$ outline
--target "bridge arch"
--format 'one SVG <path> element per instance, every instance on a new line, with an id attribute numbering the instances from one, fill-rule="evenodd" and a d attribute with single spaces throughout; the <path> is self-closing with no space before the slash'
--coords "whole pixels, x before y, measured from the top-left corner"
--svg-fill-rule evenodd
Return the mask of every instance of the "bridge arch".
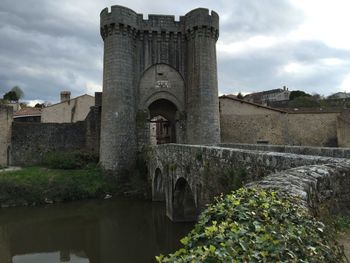
<path id="1" fill-rule="evenodd" d="M 155 172 L 154 173 L 153 179 L 152 196 L 152 200 L 155 201 L 165 201 L 165 179 L 160 168 L 156 168 Z"/>
<path id="2" fill-rule="evenodd" d="M 172 220 L 176 222 L 196 221 L 198 214 L 198 210 L 196 206 L 195 197 L 189 184 L 184 177 L 180 177 L 176 182 L 174 188 L 173 195 Z"/>

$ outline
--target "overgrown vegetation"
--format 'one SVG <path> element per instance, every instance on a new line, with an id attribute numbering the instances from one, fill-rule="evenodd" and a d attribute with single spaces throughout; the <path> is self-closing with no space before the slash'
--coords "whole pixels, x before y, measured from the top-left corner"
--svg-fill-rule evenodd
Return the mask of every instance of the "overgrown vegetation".
<path id="1" fill-rule="evenodd" d="M 0 174 L 0 204 L 3 206 L 26 205 L 31 205 L 48 203 L 66 201 L 80 200 L 82 199 L 103 197 L 108 193 L 113 193 L 118 190 L 111 178 L 106 177 L 101 169 L 96 166 L 89 166 L 84 169 L 78 170 L 60 170 L 41 167 L 31 167 L 16 171 L 8 172 L 4 172 Z"/>
<path id="2" fill-rule="evenodd" d="M 49 168 L 56 169 L 81 169 L 86 167 L 90 164 L 97 164 L 98 160 L 98 156 L 89 152 L 79 151 L 74 151 L 70 152 L 53 152 L 45 154 L 44 158 L 43 159 L 43 165 Z"/>
<path id="3" fill-rule="evenodd" d="M 333 216 L 325 218 L 323 221 L 324 221 L 326 225 L 328 225 L 330 229 L 334 232 L 339 233 L 350 230 L 350 218 L 346 216 L 340 215 L 336 215 L 338 216 Z"/>
<path id="4" fill-rule="evenodd" d="M 337 262 L 344 262 L 344 254 L 325 229 L 325 225 L 317 221 L 297 205 L 298 201 L 291 197 L 271 191 L 241 188 L 224 197 L 220 197 L 201 214 L 199 221 L 189 235 L 181 240 L 185 247 L 170 255 L 156 257 L 158 262 L 189 262 L 194 263 L 205 262 L 209 263 L 220 262 Z"/>
<path id="5" fill-rule="evenodd" d="M 220 174 L 219 181 L 222 187 L 229 189 L 229 191 L 234 190 L 236 190 L 242 187 L 246 182 L 247 176 L 247 172 L 245 168 L 241 167 L 241 168 L 234 169 L 230 169 L 225 171 L 224 170 L 221 176 Z"/>

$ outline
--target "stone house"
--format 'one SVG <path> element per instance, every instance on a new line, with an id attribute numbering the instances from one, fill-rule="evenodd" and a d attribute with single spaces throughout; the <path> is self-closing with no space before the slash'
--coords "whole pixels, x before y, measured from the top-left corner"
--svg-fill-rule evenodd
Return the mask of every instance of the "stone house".
<path id="1" fill-rule="evenodd" d="M 94 106 L 95 102 L 95 98 L 87 94 L 82 95 L 72 99 L 70 99 L 70 92 L 64 91 L 61 94 L 61 100 L 59 103 L 51 105 L 47 107 L 42 109 L 41 120 L 42 123 L 72 123 L 85 120 L 90 110 L 90 107 Z"/>
<path id="2" fill-rule="evenodd" d="M 226 96 L 221 96 L 219 100 L 220 102 L 220 113 L 221 139 L 222 143 L 248 143 L 252 144 L 259 143 L 264 143 L 281 145 L 326 146 L 335 146 L 350 147 L 345 136 L 350 132 L 346 128 L 348 124 L 344 120 L 337 117 L 343 114 L 339 111 L 325 112 L 316 111 L 304 112 L 288 112 L 281 110 Z"/>

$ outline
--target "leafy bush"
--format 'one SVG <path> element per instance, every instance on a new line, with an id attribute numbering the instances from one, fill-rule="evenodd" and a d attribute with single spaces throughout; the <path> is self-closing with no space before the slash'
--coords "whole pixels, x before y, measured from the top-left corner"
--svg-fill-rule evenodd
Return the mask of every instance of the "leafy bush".
<path id="1" fill-rule="evenodd" d="M 201 214 L 199 221 L 189 235 L 181 240 L 184 247 L 173 254 L 166 256 L 161 255 L 156 258 L 158 262 L 189 262 L 194 263 L 205 262 L 209 263 L 220 262 L 337 262 L 343 262 L 343 252 L 332 240 L 325 230 L 325 226 L 313 218 L 297 205 L 297 201 L 286 195 L 278 194 L 272 191 L 242 188 L 224 197 L 220 197 Z"/>
<path id="2" fill-rule="evenodd" d="M 80 169 L 85 167 L 89 164 L 91 163 L 95 163 L 95 165 L 98 161 L 98 157 L 95 155 L 89 152 L 78 151 L 75 151 L 71 152 L 53 152 L 45 154 L 44 158 L 43 159 L 43 165 L 53 169 Z"/>

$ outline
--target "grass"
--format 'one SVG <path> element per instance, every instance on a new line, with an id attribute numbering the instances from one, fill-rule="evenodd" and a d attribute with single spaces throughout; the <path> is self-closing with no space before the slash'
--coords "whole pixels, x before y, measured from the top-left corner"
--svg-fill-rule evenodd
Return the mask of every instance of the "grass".
<path id="1" fill-rule="evenodd" d="M 41 167 L 28 167 L 18 171 L 6 172 L 0 173 L 0 205 L 5 206 L 30 205 L 66 201 L 70 201 L 102 197 L 109 193 L 114 193 L 118 191 L 112 178 L 107 177 L 98 166 L 94 165 L 78 170 L 66 170 L 52 169 Z"/>

